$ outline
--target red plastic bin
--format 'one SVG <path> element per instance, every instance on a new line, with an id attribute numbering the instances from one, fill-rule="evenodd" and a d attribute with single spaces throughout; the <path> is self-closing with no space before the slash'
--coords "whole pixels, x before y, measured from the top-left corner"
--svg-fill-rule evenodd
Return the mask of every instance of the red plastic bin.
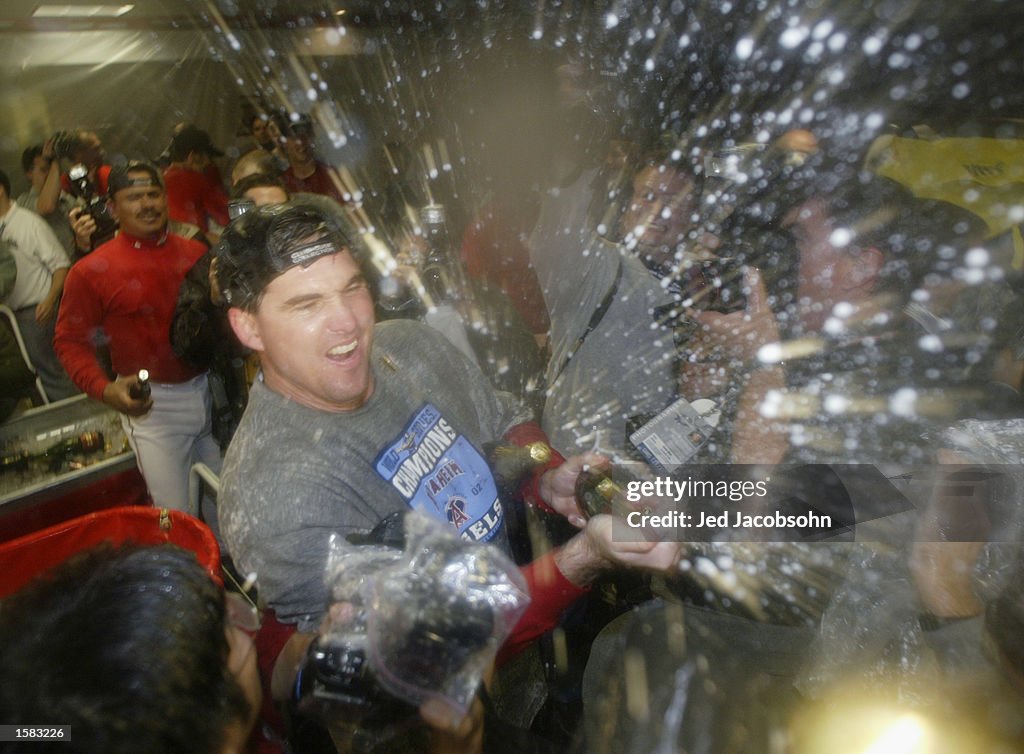
<path id="1" fill-rule="evenodd" d="M 199 562 L 217 583 L 221 584 L 219 547 L 212 532 L 203 522 L 181 511 L 137 506 L 108 509 L 78 517 L 0 544 L 0 598 L 15 592 L 37 575 L 57 565 L 76 553 L 103 542 L 108 542 L 115 545 L 127 542 L 142 544 L 172 543 L 194 552 Z"/>

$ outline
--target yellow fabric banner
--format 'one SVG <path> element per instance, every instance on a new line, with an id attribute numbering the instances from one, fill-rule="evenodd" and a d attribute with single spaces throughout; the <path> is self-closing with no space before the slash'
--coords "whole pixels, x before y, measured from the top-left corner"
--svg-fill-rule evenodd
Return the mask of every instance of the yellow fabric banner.
<path id="1" fill-rule="evenodd" d="M 962 138 L 917 139 L 888 135 L 877 138 L 869 151 L 866 166 L 877 174 L 899 182 L 918 197 L 945 201 L 968 210 L 979 216 L 987 225 L 989 239 L 1008 233 L 1012 236 L 1014 269 L 1024 269 L 1024 240 L 1021 229 L 1024 218 L 1024 140 L 973 137 Z"/>

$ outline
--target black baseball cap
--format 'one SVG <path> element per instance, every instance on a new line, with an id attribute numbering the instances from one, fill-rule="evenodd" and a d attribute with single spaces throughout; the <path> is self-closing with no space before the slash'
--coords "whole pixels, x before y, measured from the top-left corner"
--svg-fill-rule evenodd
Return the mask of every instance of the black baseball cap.
<path id="1" fill-rule="evenodd" d="M 213 252 L 218 259 L 217 274 L 218 282 L 226 302 L 231 306 L 245 308 L 254 304 L 271 281 L 294 266 L 308 267 L 321 257 L 333 255 L 347 249 L 355 256 L 354 235 L 340 214 L 328 211 L 320 204 L 304 201 L 293 201 L 278 205 L 266 205 L 249 211 L 236 218 L 223 233 Z"/>
<path id="2" fill-rule="evenodd" d="M 117 192 L 123 189 L 135 186 L 147 186 L 154 185 L 164 189 L 164 182 L 160 170 L 151 162 L 134 160 L 112 167 L 108 177 L 108 196 L 113 198 Z M 146 172 L 148 178 L 133 177 L 128 174 Z"/>
<path id="3" fill-rule="evenodd" d="M 310 115 L 303 113 L 296 113 L 285 119 L 286 124 L 282 131 L 286 136 L 307 135 L 311 135 L 314 130 L 313 120 Z"/>
<path id="4" fill-rule="evenodd" d="M 210 135 L 205 131 L 193 125 L 185 127 L 173 137 L 169 149 L 171 160 L 184 160 L 192 151 L 216 157 L 223 156 L 224 152 L 218 149 L 213 145 Z"/>

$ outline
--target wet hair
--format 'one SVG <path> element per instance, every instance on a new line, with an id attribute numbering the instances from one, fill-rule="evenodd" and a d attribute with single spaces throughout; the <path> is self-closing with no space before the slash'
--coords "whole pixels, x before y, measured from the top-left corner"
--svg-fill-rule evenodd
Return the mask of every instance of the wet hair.
<path id="1" fill-rule="evenodd" d="M 0 185 L 4 190 L 8 198 L 11 198 L 11 186 L 9 178 L 6 173 L 2 170 L 0 170 Z"/>
<path id="2" fill-rule="evenodd" d="M 231 195 L 233 199 L 243 199 L 247 191 L 254 188 L 264 187 L 271 188 L 279 188 L 285 193 L 286 197 L 290 198 L 290 194 L 282 179 L 273 174 L 258 172 L 246 176 L 238 181 L 232 188 Z"/>
<path id="3" fill-rule="evenodd" d="M 308 266 L 321 257 L 348 250 L 361 268 L 364 255 L 358 251 L 354 241 L 357 237 L 340 212 L 329 211 L 323 203 L 310 201 L 292 201 L 284 204 L 260 207 L 241 215 L 225 230 L 213 252 L 219 259 L 217 271 L 218 282 L 228 304 L 249 311 L 258 310 L 265 289 L 275 278 L 295 265 Z"/>
<path id="4" fill-rule="evenodd" d="M 193 553 L 173 545 L 112 547 L 104 545 L 75 556 L 0 603 L 0 718 L 6 722 L 52 721 L 72 725 L 75 752 L 114 754 L 145 752 L 165 754 L 213 754 L 221 749 L 231 724 L 246 720 L 250 711 L 242 690 L 228 667 L 229 646 L 225 634 L 224 592 L 198 563 Z M 46 743 L 33 741 L 24 746 L 25 752 L 66 751 L 65 741 L 48 748 Z"/>
<path id="5" fill-rule="evenodd" d="M 43 147 L 40 143 L 29 147 L 24 150 L 21 157 L 21 161 L 23 172 L 27 174 L 32 171 L 34 164 L 36 158 L 42 155 Z"/>

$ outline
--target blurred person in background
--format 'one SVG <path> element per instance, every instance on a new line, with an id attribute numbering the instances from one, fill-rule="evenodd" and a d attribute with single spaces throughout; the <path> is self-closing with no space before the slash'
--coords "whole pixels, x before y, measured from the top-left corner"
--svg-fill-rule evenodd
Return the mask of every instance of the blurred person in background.
<path id="1" fill-rule="evenodd" d="M 74 199 L 63 190 L 61 185 L 60 166 L 53 149 L 53 138 L 41 145 L 37 145 L 27 148 L 22 154 L 22 168 L 29 181 L 29 189 L 17 198 L 17 204 L 38 214 L 45 219 L 64 248 L 70 259 L 74 259 L 76 254 L 74 235 L 70 225 L 69 214 L 75 204 Z"/>
<path id="2" fill-rule="evenodd" d="M 342 205 L 345 201 L 331 176 L 331 168 L 317 159 L 315 149 L 315 139 L 313 121 L 309 115 L 301 114 L 286 122 L 283 127 L 284 151 L 288 161 L 288 167 L 283 174 L 284 182 L 290 193 L 310 193 L 328 196 Z"/>
<path id="3" fill-rule="evenodd" d="M 223 152 L 214 147 L 208 133 L 192 125 L 187 125 L 173 136 L 169 150 L 170 164 L 164 172 L 170 219 L 196 226 L 200 229 L 211 245 L 216 242 L 218 234 L 210 230 L 210 220 L 214 221 L 220 228 L 225 227 L 229 221 L 227 209 L 227 197 L 222 187 L 210 179 L 207 173 L 214 157 L 222 156 Z"/>
<path id="4" fill-rule="evenodd" d="M 39 215 L 16 204 L 10 194 L 11 187 L 7 174 L 0 170 L 0 241 L 8 247 L 16 261 L 17 275 L 13 288 L 2 301 L 13 310 L 27 352 L 51 401 L 66 398 L 79 392 L 56 356 L 52 343 L 58 306 L 71 263 L 63 247 L 48 225 Z"/>
<path id="5" fill-rule="evenodd" d="M 249 388 L 258 366 L 255 357 L 239 343 L 228 323 L 225 303 L 216 282 L 216 259 L 210 250 L 191 267 L 181 285 L 171 325 L 170 336 L 174 352 L 186 362 L 198 369 L 209 370 L 212 402 L 212 432 L 222 450 L 226 450 L 246 406 Z M 249 201 L 252 208 L 268 205 L 283 204 L 289 200 L 289 195 L 280 179 L 270 175 L 256 173 L 241 179 L 233 189 L 233 202 Z"/>
<path id="6" fill-rule="evenodd" d="M 232 186 L 237 185 L 243 178 L 256 173 L 267 175 L 277 176 L 280 172 L 276 161 L 273 156 L 262 149 L 254 149 L 243 154 L 234 165 L 231 172 L 231 180 Z"/>

